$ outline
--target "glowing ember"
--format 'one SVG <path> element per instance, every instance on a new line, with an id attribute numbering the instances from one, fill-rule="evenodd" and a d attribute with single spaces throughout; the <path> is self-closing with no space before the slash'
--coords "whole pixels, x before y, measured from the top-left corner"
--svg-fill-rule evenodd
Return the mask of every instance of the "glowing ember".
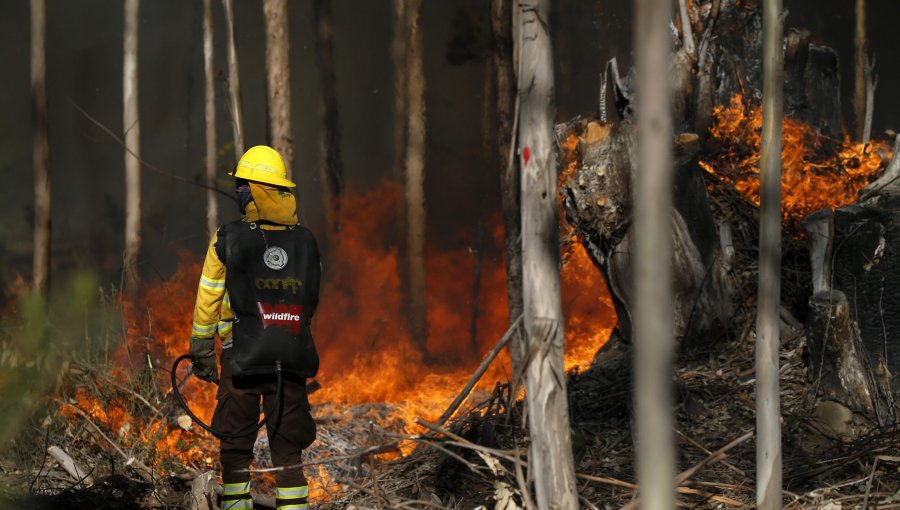
<path id="1" fill-rule="evenodd" d="M 859 190 L 872 181 L 883 167 L 882 153 L 890 150 L 886 143 L 871 140 L 868 144 L 852 143 L 848 137 L 841 141 L 831 139 L 817 133 L 808 125 L 795 119 L 785 117 L 783 123 L 782 177 L 782 205 L 785 221 L 795 223 L 811 212 L 825 208 L 836 208 L 856 201 Z M 734 184 L 736 189 L 754 203 L 759 204 L 759 175 L 762 117 L 761 106 L 747 106 L 740 94 L 733 96 L 729 105 L 716 107 L 714 114 L 715 120 L 710 135 L 722 148 L 713 158 L 701 161 L 700 165 L 708 172 Z"/>

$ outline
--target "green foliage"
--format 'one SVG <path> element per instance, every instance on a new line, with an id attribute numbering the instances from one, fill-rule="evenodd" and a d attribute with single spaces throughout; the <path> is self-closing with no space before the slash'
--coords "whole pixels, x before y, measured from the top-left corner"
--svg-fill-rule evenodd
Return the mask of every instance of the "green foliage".
<path id="1" fill-rule="evenodd" d="M 97 339 L 108 339 L 107 334 L 115 316 L 111 309 L 101 298 L 96 278 L 90 273 L 76 273 L 58 291 L 52 292 L 48 299 L 35 295 L 29 295 L 20 302 L 13 312 L 0 319 L 0 410 L 0 452 L 5 451 L 29 420 L 48 400 L 47 396 L 56 389 L 69 369 L 72 360 L 82 356 L 93 357 L 101 347 L 108 353 L 109 342 L 98 342 Z"/>

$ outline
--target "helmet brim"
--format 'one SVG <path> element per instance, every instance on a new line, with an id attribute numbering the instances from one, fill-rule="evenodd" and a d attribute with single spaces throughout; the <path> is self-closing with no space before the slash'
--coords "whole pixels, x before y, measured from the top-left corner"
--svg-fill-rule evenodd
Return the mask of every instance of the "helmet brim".
<path id="1" fill-rule="evenodd" d="M 258 183 L 291 188 L 296 187 L 296 185 L 293 181 L 267 173 L 254 176 L 252 171 L 248 171 L 244 168 L 240 168 L 236 171 L 231 172 L 227 175 Z"/>

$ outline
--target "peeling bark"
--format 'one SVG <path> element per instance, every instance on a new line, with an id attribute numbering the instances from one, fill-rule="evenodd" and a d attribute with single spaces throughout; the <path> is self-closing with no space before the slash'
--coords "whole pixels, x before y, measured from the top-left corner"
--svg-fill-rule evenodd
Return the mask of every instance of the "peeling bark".
<path id="1" fill-rule="evenodd" d="M 556 178 L 556 150 L 553 137 L 554 95 L 553 61 L 548 22 L 549 4 L 548 0 L 521 0 L 513 11 L 514 38 L 520 63 L 518 81 L 521 119 L 518 132 L 519 159 L 522 170 L 522 240 L 524 327 L 527 340 L 525 383 L 530 437 L 529 474 L 534 476 L 537 505 L 539 509 L 575 510 L 579 507 L 575 482 L 565 376 L 563 365 L 563 324 L 560 291 Z"/>

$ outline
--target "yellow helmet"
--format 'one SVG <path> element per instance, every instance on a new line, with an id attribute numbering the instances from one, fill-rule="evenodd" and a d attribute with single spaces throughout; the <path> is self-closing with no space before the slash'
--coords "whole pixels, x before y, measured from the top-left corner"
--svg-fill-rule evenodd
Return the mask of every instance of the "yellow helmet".
<path id="1" fill-rule="evenodd" d="M 237 178 L 284 187 L 295 187 L 295 183 L 286 178 L 286 167 L 279 153 L 270 147 L 261 145 L 252 147 L 244 153 L 237 165 L 236 171 L 228 174 Z"/>

